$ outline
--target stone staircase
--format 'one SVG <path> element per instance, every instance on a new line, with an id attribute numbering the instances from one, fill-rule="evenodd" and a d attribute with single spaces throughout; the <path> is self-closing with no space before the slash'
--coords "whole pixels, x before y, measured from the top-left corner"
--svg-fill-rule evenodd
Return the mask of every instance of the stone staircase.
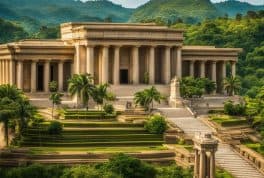
<path id="1" fill-rule="evenodd" d="M 231 146 L 220 142 L 219 145 L 218 151 L 216 153 L 216 161 L 218 165 L 228 171 L 237 178 L 263 178 L 264 176 L 248 162 L 245 160 L 237 153 L 231 148 Z M 180 128 L 188 135 L 193 137 L 197 132 L 199 133 L 214 132 L 214 130 L 208 126 L 198 118 L 197 119 L 188 115 L 184 116 L 183 111 L 179 113 L 179 109 L 175 108 L 176 109 L 163 110 L 163 113 L 167 116 L 169 121 L 174 123 Z"/>

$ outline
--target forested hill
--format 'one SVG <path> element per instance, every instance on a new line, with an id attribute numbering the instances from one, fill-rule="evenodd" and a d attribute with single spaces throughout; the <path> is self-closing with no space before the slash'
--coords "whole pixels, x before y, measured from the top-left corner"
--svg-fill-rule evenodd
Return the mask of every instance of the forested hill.
<path id="1" fill-rule="evenodd" d="M 214 18 L 221 15 L 210 1 L 211 0 L 154 0 L 150 0 L 149 2 L 136 9 L 136 10 L 133 14 L 130 19 L 131 22 L 146 22 L 150 21 L 163 22 L 174 23 L 180 19 L 188 23 L 195 23 L 207 18 Z"/>
<path id="2" fill-rule="evenodd" d="M 2 18 L 19 22 L 27 31 L 31 32 L 40 28 L 36 28 L 42 25 L 57 25 L 64 22 L 75 21 L 103 21 L 124 22 L 128 20 L 130 16 L 133 11 L 132 9 L 125 8 L 120 5 L 115 4 L 107 0 L 100 0 L 83 2 L 79 1 L 71 0 L 0 0 L 0 17 Z"/>
<path id="3" fill-rule="evenodd" d="M 232 17 L 237 16 L 235 15 L 239 13 L 241 14 L 245 14 L 249 11 L 255 11 L 264 10 L 264 2 L 263 0 L 263 5 L 253 5 L 246 2 L 242 2 L 234 0 L 229 0 L 224 2 L 216 3 L 215 6 L 217 9 L 219 11 L 225 14 L 227 14 Z"/>

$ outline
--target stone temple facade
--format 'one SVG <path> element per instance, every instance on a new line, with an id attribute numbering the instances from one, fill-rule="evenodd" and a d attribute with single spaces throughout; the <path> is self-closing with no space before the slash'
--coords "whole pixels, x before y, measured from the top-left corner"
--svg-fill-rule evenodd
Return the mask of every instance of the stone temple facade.
<path id="1" fill-rule="evenodd" d="M 0 84 L 4 84 L 8 83 L 16 85 L 30 95 L 43 94 L 48 93 L 49 89 L 48 85 L 50 81 L 57 81 L 60 92 L 67 91 L 67 80 L 73 74 L 89 73 L 94 76 L 95 84 L 104 83 L 109 83 L 116 94 L 122 96 L 132 96 L 134 92 L 150 85 L 155 85 L 165 94 L 170 95 L 170 82 L 173 77 L 181 78 L 185 76 L 206 77 L 217 83 L 217 93 L 221 93 L 223 90 L 221 86 L 222 81 L 226 76 L 226 66 L 230 63 L 232 75 L 235 75 L 238 55 L 243 49 L 233 48 L 216 48 L 212 46 L 183 46 L 183 30 L 176 30 L 163 26 L 158 26 L 154 24 L 105 23 L 65 23 L 61 25 L 61 39 L 51 40 L 24 40 L 17 42 L 0 45 Z"/>

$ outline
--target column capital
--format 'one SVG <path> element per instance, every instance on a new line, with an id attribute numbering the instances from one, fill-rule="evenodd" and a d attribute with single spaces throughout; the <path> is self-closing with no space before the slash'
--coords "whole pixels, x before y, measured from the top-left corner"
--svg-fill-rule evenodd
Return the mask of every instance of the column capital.
<path id="1" fill-rule="evenodd" d="M 95 47 L 95 45 L 91 44 L 86 44 L 85 47 L 90 47 L 91 48 Z"/>
<path id="2" fill-rule="evenodd" d="M 131 47 L 136 48 L 140 48 L 142 46 L 140 45 L 134 45 Z"/>
<path id="3" fill-rule="evenodd" d="M 115 50 L 116 49 L 119 49 L 123 46 L 121 45 L 114 45 Z"/>
<path id="4" fill-rule="evenodd" d="M 212 61 L 213 64 L 216 64 L 218 62 L 216 61 Z"/>

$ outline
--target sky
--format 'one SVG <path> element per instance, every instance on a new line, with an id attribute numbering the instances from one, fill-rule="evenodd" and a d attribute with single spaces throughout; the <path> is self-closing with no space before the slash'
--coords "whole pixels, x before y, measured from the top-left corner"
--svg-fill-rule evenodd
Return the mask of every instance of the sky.
<path id="1" fill-rule="evenodd" d="M 125 7 L 134 8 L 139 6 L 147 2 L 148 1 L 150 0 L 110 0 L 115 3 L 120 4 Z M 248 2 L 252 4 L 258 5 L 262 5 L 264 4 L 264 0 L 241 0 L 239 1 Z M 213 2 L 220 2 L 225 0 L 210 0 Z"/>

